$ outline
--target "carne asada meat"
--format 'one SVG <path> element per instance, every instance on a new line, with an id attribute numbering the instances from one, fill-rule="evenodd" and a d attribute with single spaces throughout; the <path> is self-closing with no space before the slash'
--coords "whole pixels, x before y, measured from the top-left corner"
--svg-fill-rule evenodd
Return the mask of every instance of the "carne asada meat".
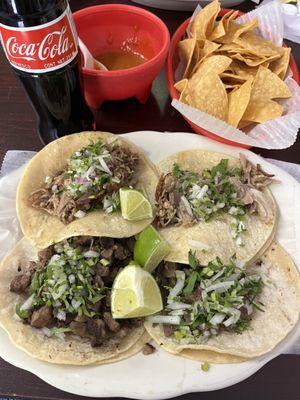
<path id="1" fill-rule="evenodd" d="M 19 294 L 25 293 L 27 289 L 31 282 L 32 276 L 39 265 L 35 262 L 31 261 L 28 266 L 28 267 L 24 269 L 24 272 L 20 266 L 21 270 L 20 273 L 16 275 L 10 284 L 10 291 Z"/>
<path id="2" fill-rule="evenodd" d="M 53 317 L 52 312 L 52 308 L 46 305 L 45 305 L 40 308 L 36 310 L 32 313 L 30 321 L 30 325 L 36 328 L 40 328 L 47 327 L 50 323 L 51 322 Z"/>
<path id="3" fill-rule="evenodd" d="M 108 145 L 101 141 L 98 141 L 74 153 L 68 161 L 67 167 L 56 176 L 52 177 L 46 177 L 45 186 L 36 190 L 30 195 L 29 202 L 32 207 L 42 210 L 57 217 L 65 224 L 72 222 L 76 218 L 81 218 L 87 212 L 97 208 L 103 209 L 107 212 L 112 212 L 119 208 L 118 190 L 123 187 L 132 186 L 136 184 L 135 172 L 139 162 L 139 156 L 128 149 L 117 145 Z"/>
<path id="4" fill-rule="evenodd" d="M 39 252 L 37 261 L 29 263 L 28 267 L 19 267 L 19 274 L 11 281 L 10 290 L 16 293 L 29 296 L 22 305 L 17 305 L 16 312 L 23 321 L 38 329 L 43 328 L 50 330 L 50 334 L 70 333 L 89 340 L 92 346 L 101 346 L 107 340 L 112 339 L 116 342 L 129 334 L 132 329 L 140 325 L 141 321 L 137 319 L 129 320 L 116 320 L 112 317 L 110 307 L 110 294 L 111 286 L 116 275 L 132 258 L 132 239 L 124 239 L 88 237 L 74 237 L 49 247 Z"/>
<path id="5" fill-rule="evenodd" d="M 142 352 L 144 355 L 148 355 L 153 354 L 156 350 L 154 346 L 149 343 L 146 343 L 143 348 L 142 351 Z"/>

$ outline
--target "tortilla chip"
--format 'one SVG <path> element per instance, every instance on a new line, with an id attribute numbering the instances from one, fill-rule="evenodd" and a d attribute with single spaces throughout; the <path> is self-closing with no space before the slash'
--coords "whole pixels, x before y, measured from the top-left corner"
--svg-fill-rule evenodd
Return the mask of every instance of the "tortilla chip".
<path id="1" fill-rule="evenodd" d="M 198 50 L 196 50 L 196 40 L 194 39 L 186 39 L 184 40 L 183 40 L 178 43 L 179 55 L 180 58 L 185 67 L 184 68 L 183 78 L 186 78 L 190 76 L 190 72 L 191 72 L 195 65 L 195 63 L 198 58 L 198 53 L 197 55 Z"/>
<path id="2" fill-rule="evenodd" d="M 271 62 L 270 65 L 269 69 L 274 73 L 280 78 L 284 81 L 289 64 L 291 49 L 286 47 L 284 47 L 280 49 L 281 55 L 278 59 Z"/>
<path id="3" fill-rule="evenodd" d="M 265 98 L 270 99 L 283 98 L 287 98 L 291 97 L 291 92 L 287 85 L 281 80 L 278 76 L 268 69 L 262 66 L 260 66 L 254 80 L 253 85 L 251 96 L 255 98 Z"/>
<path id="4" fill-rule="evenodd" d="M 239 89 L 241 85 L 240 83 L 232 84 L 228 84 L 223 82 L 225 88 L 227 92 L 231 92 L 230 93 L 238 89 L 238 87 Z"/>
<path id="5" fill-rule="evenodd" d="M 227 32 L 228 31 L 230 22 L 234 20 L 238 17 L 239 12 L 238 10 L 234 10 L 232 14 L 230 14 L 226 19 L 225 18 L 223 22 L 225 31 Z M 228 12 L 226 15 L 229 14 Z"/>
<path id="6" fill-rule="evenodd" d="M 276 46 L 273 42 L 267 40 L 251 31 L 248 31 L 237 37 L 233 39 L 236 44 L 247 50 L 252 52 L 258 56 L 264 57 L 268 57 L 276 55 L 280 55 L 280 49 L 282 48 Z"/>
<path id="7" fill-rule="evenodd" d="M 217 24 L 212 33 L 209 37 L 209 40 L 214 41 L 214 40 L 223 36 L 226 34 L 228 24 L 231 19 L 235 18 L 238 13 L 238 11 L 230 10 L 230 11 L 223 15 L 223 16 L 219 22 Z"/>
<path id="8" fill-rule="evenodd" d="M 186 86 L 188 82 L 188 79 L 183 79 L 179 81 L 174 84 L 174 86 L 176 89 L 177 90 L 181 93 L 184 89 Z"/>
<path id="9" fill-rule="evenodd" d="M 246 110 L 250 100 L 253 78 L 249 78 L 243 85 L 241 85 L 239 89 L 233 91 L 228 94 L 228 123 L 233 126 L 237 127 L 244 114 Z"/>
<path id="10" fill-rule="evenodd" d="M 193 107 L 198 109 L 219 119 L 226 121 L 228 112 L 228 100 L 225 88 L 219 76 L 215 73 L 207 73 L 195 74 L 189 82 L 184 92 L 186 102 Z"/>
<path id="11" fill-rule="evenodd" d="M 246 81 L 247 79 L 248 78 L 244 77 L 231 73 L 227 72 L 224 72 L 220 74 L 220 76 L 223 82 L 237 82 L 242 83 Z"/>
<path id="12" fill-rule="evenodd" d="M 283 106 L 276 102 L 272 100 L 263 98 L 251 98 L 248 106 L 243 116 L 243 119 L 254 122 L 261 123 L 265 122 L 269 120 L 277 118 L 281 116 L 283 111 Z"/>
<path id="13" fill-rule="evenodd" d="M 215 22 L 220 10 L 220 4 L 218 0 L 214 0 L 205 7 L 196 15 L 191 27 L 190 33 L 193 38 L 200 39 L 204 39 L 208 38 L 211 34 L 214 28 Z"/>
<path id="14" fill-rule="evenodd" d="M 234 59 L 230 65 L 230 66 L 234 74 L 244 78 L 247 79 L 252 76 L 254 76 L 256 75 L 258 70 L 258 66 L 256 67 L 251 67 L 240 61 L 235 59 L 235 61 Z"/>
<path id="15" fill-rule="evenodd" d="M 244 24 L 237 24 L 236 22 L 230 21 L 229 22 L 227 32 L 226 30 L 226 35 L 220 38 L 216 39 L 216 42 L 226 44 L 226 43 L 230 43 L 237 39 L 242 33 L 246 32 L 255 28 L 258 27 L 258 22 L 257 18 L 254 18 L 254 19 Z"/>
<path id="16" fill-rule="evenodd" d="M 198 62 L 197 67 L 191 79 L 193 79 L 194 75 L 197 74 L 204 74 L 208 72 L 213 72 L 216 74 L 220 74 L 226 70 L 227 70 L 231 63 L 232 62 L 230 58 L 222 55 L 213 55 L 211 56 L 206 58 L 199 63 Z"/>
<path id="17" fill-rule="evenodd" d="M 193 72 L 192 70 L 191 76 L 196 72 L 198 68 L 201 64 L 205 58 L 206 58 L 210 55 L 215 51 L 217 50 L 220 45 L 216 43 L 214 43 L 208 40 L 201 40 L 197 42 L 200 43 L 198 42 L 202 42 L 198 47 L 198 52 L 199 50 L 198 57 L 198 61 L 194 67 Z"/>
<path id="18" fill-rule="evenodd" d="M 232 59 L 236 59 L 243 62 L 247 65 L 251 67 L 253 67 L 261 65 L 269 62 L 279 57 L 278 55 L 272 56 L 268 58 L 257 57 L 250 55 L 244 55 L 237 53 L 236 54 L 232 54 L 231 57 Z"/>

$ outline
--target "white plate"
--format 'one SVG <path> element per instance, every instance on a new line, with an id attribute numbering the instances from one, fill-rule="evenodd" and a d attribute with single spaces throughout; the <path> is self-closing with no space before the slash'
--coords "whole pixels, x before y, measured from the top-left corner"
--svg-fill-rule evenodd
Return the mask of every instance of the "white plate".
<path id="1" fill-rule="evenodd" d="M 215 390 L 229 386 L 239 382 L 252 375 L 271 359 L 284 352 L 300 337 L 300 328 L 299 324 L 291 334 L 273 351 L 266 356 L 250 361 L 238 364 L 212 365 L 208 373 L 200 370 L 200 363 L 177 357 L 160 350 L 148 357 L 140 354 L 118 363 L 101 366 L 87 366 L 83 367 L 54 365 L 32 358 L 22 351 L 13 346 L 5 332 L 0 329 L 0 355 L 3 359 L 16 366 L 31 372 L 57 388 L 74 394 L 95 397 L 127 397 L 139 399 L 161 399 L 168 398 L 191 392 Z M 274 186 L 272 190 L 281 211 L 285 210 L 285 219 L 280 218 L 277 239 L 290 253 L 300 266 L 299 236 L 300 217 L 296 205 L 300 203 L 300 186 L 290 175 L 251 152 L 220 144 L 211 140 L 194 134 L 180 133 L 166 133 L 145 131 L 126 134 L 125 137 L 144 149 L 153 162 L 157 162 L 161 159 L 175 152 L 196 147 L 236 155 L 242 150 L 252 162 L 260 162 L 266 171 L 275 173 L 282 183 Z"/>
<path id="2" fill-rule="evenodd" d="M 197 1 L 193 0 L 131 0 L 134 2 L 143 5 L 155 8 L 171 10 L 184 11 L 194 11 L 199 3 L 203 6 L 210 1 L 206 0 L 202 1 L 201 0 Z M 221 0 L 222 7 L 226 8 L 234 6 L 241 4 L 245 0 Z"/>

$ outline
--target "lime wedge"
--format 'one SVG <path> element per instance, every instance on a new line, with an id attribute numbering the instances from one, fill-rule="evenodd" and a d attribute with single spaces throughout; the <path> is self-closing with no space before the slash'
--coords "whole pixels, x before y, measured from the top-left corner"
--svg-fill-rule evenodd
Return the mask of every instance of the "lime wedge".
<path id="1" fill-rule="evenodd" d="M 150 225 L 140 233 L 134 247 L 134 260 L 143 267 L 149 272 L 153 272 L 155 269 L 164 258 L 164 257 L 168 255 L 171 249 L 167 242 L 163 239 L 152 225 Z"/>
<path id="2" fill-rule="evenodd" d="M 153 217 L 153 212 L 152 207 L 148 199 L 138 190 L 125 188 L 121 188 L 119 191 L 121 208 L 122 218 L 129 220 L 140 220 Z"/>
<path id="3" fill-rule="evenodd" d="M 113 318 L 131 318 L 148 316 L 162 310 L 163 307 L 161 294 L 158 286 L 152 275 L 139 266 L 135 265 L 129 265 L 122 270 L 121 270 L 115 279 L 112 289 L 111 296 L 111 309 Z"/>

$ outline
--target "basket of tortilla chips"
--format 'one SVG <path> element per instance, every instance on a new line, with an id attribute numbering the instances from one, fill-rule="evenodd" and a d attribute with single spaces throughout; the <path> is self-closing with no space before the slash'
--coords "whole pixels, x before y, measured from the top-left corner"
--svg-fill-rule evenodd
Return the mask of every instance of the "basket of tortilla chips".
<path id="1" fill-rule="evenodd" d="M 299 82 L 299 73 L 295 62 L 288 47 L 275 45 L 271 40 L 266 40 L 258 31 L 259 23 L 257 18 L 251 18 L 248 22 L 235 21 L 243 13 L 233 10 L 221 9 L 219 2 L 215 0 L 200 11 L 196 10 L 192 18 L 185 21 L 178 29 L 172 38 L 166 71 L 168 87 L 172 98 L 198 111 L 199 116 L 197 124 L 179 110 L 195 132 L 229 144 L 248 148 L 257 143 L 247 141 L 247 135 L 258 126 L 285 115 L 287 107 L 283 100 L 291 100 L 293 93 L 285 80 L 289 67 L 293 77 L 293 81 Z M 246 139 L 241 141 L 238 136 L 231 135 L 231 141 L 213 127 L 221 121 L 220 126 L 234 133 L 242 134 Z M 273 146 L 260 146 L 271 148 Z M 237 139 L 232 141 L 232 136 Z"/>

